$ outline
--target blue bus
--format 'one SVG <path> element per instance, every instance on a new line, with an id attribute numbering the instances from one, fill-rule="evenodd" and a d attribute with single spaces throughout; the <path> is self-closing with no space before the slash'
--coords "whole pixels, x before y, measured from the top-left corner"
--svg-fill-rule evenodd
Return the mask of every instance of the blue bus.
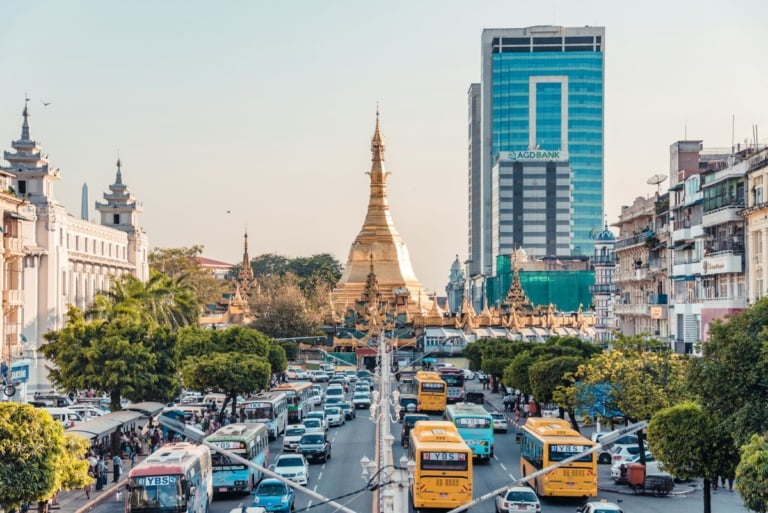
<path id="1" fill-rule="evenodd" d="M 261 423 L 245 424 L 238 423 L 224 426 L 204 439 L 216 446 L 236 454 L 262 467 L 267 467 L 269 458 L 268 431 L 267 426 Z M 213 479 L 213 490 L 215 494 L 234 492 L 250 493 L 263 476 L 261 472 L 214 451 L 212 455 Z"/>
<path id="2" fill-rule="evenodd" d="M 240 421 L 246 423 L 263 423 L 267 425 L 270 439 L 275 439 L 285 432 L 287 424 L 288 406 L 286 392 L 272 391 L 270 392 L 263 392 L 241 403 L 240 410 L 241 417 Z"/>
<path id="3" fill-rule="evenodd" d="M 493 420 L 488 411 L 479 405 L 468 403 L 459 403 L 445 407 L 444 419 L 454 424 L 462 438 L 472 451 L 473 455 L 481 459 L 490 460 L 494 452 L 494 439 Z"/>

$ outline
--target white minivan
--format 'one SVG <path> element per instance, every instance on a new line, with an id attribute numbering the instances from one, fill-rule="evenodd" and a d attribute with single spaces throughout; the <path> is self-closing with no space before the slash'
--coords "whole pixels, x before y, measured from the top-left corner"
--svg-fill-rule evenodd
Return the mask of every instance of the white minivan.
<path id="1" fill-rule="evenodd" d="M 78 413 L 68 408 L 47 407 L 42 409 L 48 412 L 54 419 L 58 421 L 66 428 L 72 427 L 80 423 L 84 422 L 82 416 Z"/>

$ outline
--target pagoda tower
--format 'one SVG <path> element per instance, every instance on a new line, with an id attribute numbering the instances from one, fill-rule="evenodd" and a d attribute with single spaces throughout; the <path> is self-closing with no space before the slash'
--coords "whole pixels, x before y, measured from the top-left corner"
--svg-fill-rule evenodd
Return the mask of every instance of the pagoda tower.
<path id="1" fill-rule="evenodd" d="M 414 315 L 431 309 L 431 301 L 414 272 L 406 245 L 393 223 L 388 203 L 386 185 L 388 174 L 385 169 L 384 160 L 385 147 L 380 127 L 379 112 L 377 107 L 375 130 L 371 143 L 372 165 L 370 173 L 370 193 L 367 214 L 361 230 L 352 244 L 344 272 L 332 294 L 334 308 L 337 312 L 347 304 L 352 304 L 361 300 L 371 268 L 375 269 L 375 275 L 378 282 L 382 300 L 394 303 L 396 289 L 399 297 L 404 291 L 408 292 L 408 314 Z"/>

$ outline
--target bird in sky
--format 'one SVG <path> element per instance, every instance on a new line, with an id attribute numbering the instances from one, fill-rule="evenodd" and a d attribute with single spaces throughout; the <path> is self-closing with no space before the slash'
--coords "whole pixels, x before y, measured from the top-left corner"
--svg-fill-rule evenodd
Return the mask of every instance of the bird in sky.
<path id="1" fill-rule="evenodd" d="M 44 106 L 48 106 L 52 103 L 50 102 L 41 101 L 41 102 L 43 105 Z"/>

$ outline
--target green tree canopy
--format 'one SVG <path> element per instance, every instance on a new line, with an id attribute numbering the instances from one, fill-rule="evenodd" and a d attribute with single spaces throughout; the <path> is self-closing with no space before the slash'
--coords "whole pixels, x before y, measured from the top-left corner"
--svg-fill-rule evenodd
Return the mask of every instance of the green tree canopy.
<path id="1" fill-rule="evenodd" d="M 222 295 L 230 289 L 227 281 L 218 279 L 207 269 L 200 265 L 198 258 L 203 253 L 203 246 L 196 245 L 191 247 L 169 248 L 156 248 L 149 253 L 148 258 L 150 269 L 157 271 L 167 276 L 172 280 L 178 280 L 181 285 L 189 286 L 194 292 L 199 301 L 204 304 L 213 303 L 221 299 Z"/>
<path id="2" fill-rule="evenodd" d="M 273 374 L 280 374 L 286 370 L 288 362 L 285 349 L 280 345 L 274 342 L 269 349 L 268 360 Z"/>
<path id="3" fill-rule="evenodd" d="M 282 277 L 268 276 L 259 279 L 261 293 L 256 297 L 252 308 L 257 318 L 250 326 L 274 338 L 285 338 L 321 335 L 322 308 L 320 299 L 315 297 L 308 299 L 301 289 L 297 277 L 289 272 Z M 324 302 L 327 303 L 327 295 Z"/>
<path id="4" fill-rule="evenodd" d="M 721 476 L 733 476 L 735 472 L 734 464 L 733 441 L 699 405 L 691 402 L 684 402 L 656 412 L 648 425 L 648 437 L 650 448 L 657 460 L 663 463 L 664 469 L 679 478 L 704 477 L 704 513 L 711 513 L 710 481 Z"/>
<path id="5" fill-rule="evenodd" d="M 299 346 L 295 341 L 285 340 L 283 341 L 278 341 L 279 345 L 285 350 L 286 357 L 288 361 L 296 361 L 299 356 Z"/>
<path id="6" fill-rule="evenodd" d="M 731 317 L 726 323 L 716 322 L 710 328 L 710 340 L 702 344 L 702 356 L 692 361 L 689 371 L 689 381 L 693 392 L 707 411 L 717 412 L 723 423 L 733 431 L 737 444 L 744 444 L 755 434 L 768 432 L 768 402 L 765 395 L 768 387 L 768 298 L 762 298 L 751 307 Z"/>
<path id="7" fill-rule="evenodd" d="M 46 411 L 27 405 L 21 405 L 10 402 L 0 402 L 0 485 L 0 506 L 7 512 L 19 507 L 21 503 L 47 500 L 58 490 L 84 485 L 87 478 L 87 462 L 83 460 L 84 446 L 82 442 L 72 438 L 65 438 L 61 424 L 53 419 Z"/>
<path id="8" fill-rule="evenodd" d="M 750 510 L 760 513 L 768 513 L 768 434 L 753 434 L 748 443 L 741 447 L 741 457 L 736 472 L 736 486 L 737 490 Z"/>
<path id="9" fill-rule="evenodd" d="M 182 373 L 185 385 L 194 390 L 207 391 L 226 394 L 227 398 L 225 403 L 222 407 L 222 413 L 228 402 L 232 400 L 232 414 L 236 414 L 236 402 L 237 396 L 255 393 L 267 388 L 271 375 L 271 366 L 266 357 L 250 353 L 230 352 L 228 353 L 211 353 L 202 358 L 189 358 L 184 361 Z"/>

